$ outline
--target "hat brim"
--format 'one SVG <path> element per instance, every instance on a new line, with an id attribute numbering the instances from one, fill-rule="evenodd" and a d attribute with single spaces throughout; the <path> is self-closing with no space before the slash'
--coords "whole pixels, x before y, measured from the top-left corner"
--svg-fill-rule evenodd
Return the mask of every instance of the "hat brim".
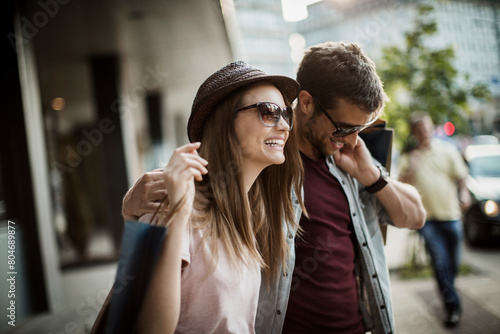
<path id="1" fill-rule="evenodd" d="M 268 81 L 275 85 L 289 103 L 292 103 L 298 95 L 300 91 L 300 86 L 297 81 L 289 77 L 280 75 L 253 75 L 252 77 L 234 83 L 230 85 L 224 86 L 213 92 L 208 96 L 198 102 L 193 108 L 188 123 L 188 137 L 191 142 L 196 142 L 201 140 L 204 125 L 207 118 L 211 112 L 223 99 L 236 90 L 247 85 L 260 81 Z"/>

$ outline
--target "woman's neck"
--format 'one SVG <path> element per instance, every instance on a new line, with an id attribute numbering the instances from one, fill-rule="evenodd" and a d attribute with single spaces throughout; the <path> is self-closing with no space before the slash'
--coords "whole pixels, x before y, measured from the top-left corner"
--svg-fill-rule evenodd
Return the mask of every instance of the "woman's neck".
<path id="1" fill-rule="evenodd" d="M 242 172 L 242 177 L 244 189 L 246 194 L 249 192 L 256 180 L 258 176 L 259 176 L 263 169 L 261 168 L 244 168 Z"/>

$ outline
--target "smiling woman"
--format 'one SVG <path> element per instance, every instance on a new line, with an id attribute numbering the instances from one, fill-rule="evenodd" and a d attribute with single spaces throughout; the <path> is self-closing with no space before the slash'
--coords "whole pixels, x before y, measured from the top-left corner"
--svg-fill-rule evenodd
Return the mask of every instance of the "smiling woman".
<path id="1" fill-rule="evenodd" d="M 163 243 L 156 268 L 145 298 L 137 327 L 140 332 L 226 332 L 253 333 L 261 280 L 261 268 L 268 282 L 278 276 L 287 255 L 287 243 L 282 229 L 284 221 L 292 229 L 297 229 L 291 197 L 292 190 L 300 194 L 303 173 L 293 129 L 293 112 L 289 106 L 299 93 L 299 84 L 294 80 L 284 76 L 273 76 L 243 62 L 236 62 L 227 65 L 208 78 L 200 87 L 194 101 L 188 125 L 188 135 L 192 143 L 178 148 L 173 155 L 163 173 L 168 196 L 155 215 L 147 214 L 140 219 L 154 225 L 169 226 L 169 232 Z"/>

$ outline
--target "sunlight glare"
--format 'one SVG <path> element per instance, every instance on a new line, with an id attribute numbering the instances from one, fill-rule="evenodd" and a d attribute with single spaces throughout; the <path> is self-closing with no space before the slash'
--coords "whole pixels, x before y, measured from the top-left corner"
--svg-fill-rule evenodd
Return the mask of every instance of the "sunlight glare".
<path id="1" fill-rule="evenodd" d="M 283 17 L 285 21 L 290 22 L 294 22 L 299 21 L 304 19 L 308 17 L 307 9 L 307 5 L 320 1 L 318 0 L 282 0 Z"/>

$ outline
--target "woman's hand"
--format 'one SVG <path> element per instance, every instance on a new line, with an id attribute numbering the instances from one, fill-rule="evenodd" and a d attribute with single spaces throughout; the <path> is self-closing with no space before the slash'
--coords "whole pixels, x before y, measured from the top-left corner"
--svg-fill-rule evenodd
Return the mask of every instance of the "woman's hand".
<path id="1" fill-rule="evenodd" d="M 186 225 L 192 210 L 195 192 L 194 181 L 201 181 L 203 175 L 208 172 L 205 166 L 209 163 L 199 156 L 196 150 L 200 147 L 200 143 L 192 143 L 177 148 L 171 158 L 163 173 L 171 209 L 175 207 L 182 201 L 182 205 L 173 217 L 175 222 L 171 225 L 163 243 L 156 267 L 143 303 L 139 317 L 137 328 L 140 333 L 174 333 L 179 319 L 181 300 L 181 275 L 182 259 L 181 250 L 186 231 Z"/>
<path id="2" fill-rule="evenodd" d="M 203 175 L 209 173 L 205 166 L 209 163 L 206 160 L 199 156 L 196 150 L 202 145 L 198 142 L 185 145 L 180 147 L 175 150 L 168 164 L 163 171 L 163 176 L 168 194 L 168 197 L 171 209 L 175 207 L 182 201 L 182 205 L 178 209 L 184 214 L 191 215 L 195 193 L 194 180 L 201 181 Z"/>

